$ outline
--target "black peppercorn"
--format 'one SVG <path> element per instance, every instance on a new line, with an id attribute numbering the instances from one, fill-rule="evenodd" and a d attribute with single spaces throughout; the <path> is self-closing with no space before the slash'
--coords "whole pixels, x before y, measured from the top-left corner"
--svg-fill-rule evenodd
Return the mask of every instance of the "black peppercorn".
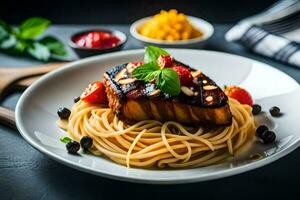
<path id="1" fill-rule="evenodd" d="M 275 141 L 276 137 L 275 133 L 272 131 L 266 131 L 262 133 L 261 138 L 262 139 L 264 144 L 269 144 Z"/>
<path id="2" fill-rule="evenodd" d="M 279 116 L 280 114 L 280 108 L 275 106 L 273 107 L 271 107 L 270 110 L 269 109 L 271 115 L 275 117 Z"/>
<path id="3" fill-rule="evenodd" d="M 256 104 L 255 103 L 252 107 L 252 111 L 253 115 L 256 115 L 260 113 L 262 109 L 260 105 Z"/>
<path id="4" fill-rule="evenodd" d="M 75 104 L 76 103 L 81 99 L 79 95 L 77 98 L 76 96 L 73 100 Z"/>
<path id="5" fill-rule="evenodd" d="M 74 141 L 71 141 L 67 143 L 66 146 L 67 151 L 72 154 L 76 154 L 79 150 L 80 148 L 80 144 L 78 142 Z"/>
<path id="6" fill-rule="evenodd" d="M 267 126 L 263 125 L 260 125 L 256 130 L 256 136 L 260 138 L 261 138 L 261 137 L 264 132 L 269 130 Z"/>
<path id="7" fill-rule="evenodd" d="M 60 107 L 62 108 L 59 108 L 57 112 L 58 116 L 62 119 L 68 119 L 71 113 L 72 112 L 68 109 L 64 107 Z"/>
<path id="8" fill-rule="evenodd" d="M 92 147 L 93 142 L 92 138 L 88 136 L 85 136 L 81 138 L 80 143 L 81 147 L 85 149 L 88 149 Z"/>

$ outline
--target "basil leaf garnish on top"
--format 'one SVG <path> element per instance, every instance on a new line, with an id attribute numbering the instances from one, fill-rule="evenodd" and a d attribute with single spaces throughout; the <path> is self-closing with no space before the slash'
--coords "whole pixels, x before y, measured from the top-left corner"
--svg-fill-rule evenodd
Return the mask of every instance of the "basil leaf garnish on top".
<path id="1" fill-rule="evenodd" d="M 169 53 L 162 49 L 158 47 L 152 46 L 148 46 L 148 48 L 147 46 L 145 50 L 144 61 L 145 63 L 152 62 L 157 62 L 158 57 L 161 55 L 169 55 Z"/>
<path id="2" fill-rule="evenodd" d="M 155 84 L 157 88 L 161 90 L 163 92 L 172 95 L 170 96 L 175 96 L 179 95 L 180 91 L 180 80 L 178 75 L 174 70 L 169 68 L 165 68 L 161 69 L 157 62 L 157 58 L 161 55 L 169 55 L 166 51 L 160 48 L 152 46 L 150 46 L 146 48 L 145 57 L 145 61 L 146 63 L 136 68 L 133 72 L 133 76 L 139 80 L 146 81 L 144 82 L 149 82 L 153 80 L 155 80 Z"/>
<path id="3" fill-rule="evenodd" d="M 139 80 L 142 80 L 148 82 L 155 78 L 158 74 L 157 73 L 159 72 L 160 68 L 156 62 L 149 62 L 151 63 L 147 63 L 140 66 L 133 71 L 133 76 Z"/>
<path id="4" fill-rule="evenodd" d="M 180 80 L 178 75 L 174 70 L 167 68 L 163 69 L 162 69 L 157 77 L 156 82 L 156 86 L 163 92 L 171 95 L 172 96 L 178 96 L 181 90 L 180 84 Z"/>

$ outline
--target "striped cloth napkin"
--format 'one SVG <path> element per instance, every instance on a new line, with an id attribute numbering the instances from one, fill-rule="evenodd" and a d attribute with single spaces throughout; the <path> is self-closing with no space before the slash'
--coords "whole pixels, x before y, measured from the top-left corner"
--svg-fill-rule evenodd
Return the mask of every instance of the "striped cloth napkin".
<path id="1" fill-rule="evenodd" d="M 242 23 L 235 26 L 226 33 L 225 37 L 227 41 L 233 41 L 239 43 L 248 49 L 258 54 L 266 56 L 282 62 L 290 64 L 295 66 L 300 67 L 300 28 L 289 33 L 282 35 L 278 35 L 272 34 L 268 32 L 259 26 L 255 25 L 251 25 L 246 23 Z"/>

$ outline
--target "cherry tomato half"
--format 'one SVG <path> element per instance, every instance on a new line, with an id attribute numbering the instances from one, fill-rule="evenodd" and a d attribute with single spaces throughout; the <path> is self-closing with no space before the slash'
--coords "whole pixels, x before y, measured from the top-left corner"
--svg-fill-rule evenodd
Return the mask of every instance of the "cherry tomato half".
<path id="1" fill-rule="evenodd" d="M 81 97 L 82 100 L 89 103 L 98 104 L 102 104 L 107 103 L 107 93 L 106 95 L 104 84 L 100 81 L 96 81 L 94 82 L 89 84 L 88 86 L 82 94 Z"/>

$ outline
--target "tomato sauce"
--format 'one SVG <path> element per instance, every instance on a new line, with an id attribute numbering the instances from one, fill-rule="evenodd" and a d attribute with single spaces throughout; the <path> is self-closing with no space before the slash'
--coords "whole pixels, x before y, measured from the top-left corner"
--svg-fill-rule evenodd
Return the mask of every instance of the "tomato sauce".
<path id="1" fill-rule="evenodd" d="M 103 49 L 110 48 L 114 47 L 118 45 L 120 41 L 120 39 L 111 33 L 107 32 L 98 31 L 94 31 L 92 32 L 84 33 L 84 34 L 76 36 L 73 40 L 78 46 L 86 48 L 92 48 Z"/>

